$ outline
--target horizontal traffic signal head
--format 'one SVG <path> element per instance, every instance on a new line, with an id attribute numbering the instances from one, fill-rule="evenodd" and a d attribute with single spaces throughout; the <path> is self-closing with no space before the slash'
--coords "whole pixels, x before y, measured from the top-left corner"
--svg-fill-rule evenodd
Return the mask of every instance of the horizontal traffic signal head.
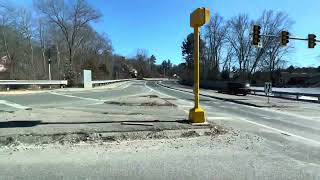
<path id="1" fill-rule="evenodd" d="M 289 32 L 285 31 L 281 31 L 280 42 L 282 46 L 286 46 L 289 42 Z"/>
<path id="2" fill-rule="evenodd" d="M 260 41 L 261 37 L 260 32 L 261 34 L 261 27 L 259 25 L 255 25 L 253 26 L 252 41 L 252 45 L 258 46 L 258 45 Z"/>
<path id="3" fill-rule="evenodd" d="M 198 8 L 192 12 L 190 16 L 190 26 L 194 28 L 196 27 L 200 27 L 206 23 L 209 22 L 210 18 L 210 12 L 208 8 Z"/>
<path id="4" fill-rule="evenodd" d="M 312 34 L 308 34 L 308 48 L 314 48 L 316 45 L 316 35 Z"/>

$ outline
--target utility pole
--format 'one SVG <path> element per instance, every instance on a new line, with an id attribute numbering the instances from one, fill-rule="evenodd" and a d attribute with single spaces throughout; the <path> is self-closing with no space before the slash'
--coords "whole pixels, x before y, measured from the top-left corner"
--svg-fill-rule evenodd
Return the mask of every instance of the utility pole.
<path id="1" fill-rule="evenodd" d="M 202 124 L 206 122 L 205 117 L 205 113 L 200 107 L 199 98 L 199 37 L 199 33 L 200 27 L 204 25 L 205 23 L 209 22 L 210 16 L 210 11 L 206 8 L 198 8 L 190 14 L 190 26 L 195 29 L 194 30 L 194 108 L 190 109 L 189 114 L 189 120 L 191 123 L 198 124 Z"/>

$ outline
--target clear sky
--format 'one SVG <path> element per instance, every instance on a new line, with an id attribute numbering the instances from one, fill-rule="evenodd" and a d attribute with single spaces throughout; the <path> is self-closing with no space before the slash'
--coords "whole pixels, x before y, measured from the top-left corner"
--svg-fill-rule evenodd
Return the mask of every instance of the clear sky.
<path id="1" fill-rule="evenodd" d="M 94 28 L 99 32 L 107 33 L 112 42 L 115 53 L 127 56 L 134 56 L 138 49 L 146 49 L 149 55 L 154 54 L 157 58 L 157 64 L 163 60 L 169 59 L 176 64 L 183 62 L 181 54 L 181 44 L 184 39 L 192 30 L 189 26 L 189 15 L 196 7 L 208 7 L 212 13 L 218 13 L 226 19 L 241 13 L 246 13 L 253 19 L 257 19 L 261 14 L 263 10 L 273 10 L 286 12 L 295 23 L 290 33 L 296 36 L 306 37 L 308 33 L 313 33 L 317 35 L 320 40 L 320 22 L 318 19 L 320 15 L 319 9 L 320 5 L 320 0 L 222 0 L 90 0 L 89 3 L 100 10 L 104 17 L 97 23 L 93 24 Z M 313 49 L 307 49 L 307 42 L 298 41 L 296 42 L 290 41 L 296 47 L 288 59 L 290 64 L 297 66 L 320 66 L 320 43 Z M 15 0 L 20 4 L 32 5 L 32 0 L 23 1 Z"/>

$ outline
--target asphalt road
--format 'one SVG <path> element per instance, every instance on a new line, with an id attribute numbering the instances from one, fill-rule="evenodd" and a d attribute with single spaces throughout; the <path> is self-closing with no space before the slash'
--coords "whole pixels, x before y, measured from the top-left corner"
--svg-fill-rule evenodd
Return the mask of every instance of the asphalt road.
<path id="1" fill-rule="evenodd" d="M 227 116 L 236 119 L 243 119 L 242 124 L 253 124 L 259 127 L 268 128 L 277 131 L 281 133 L 289 134 L 292 136 L 305 142 L 309 142 L 311 144 L 320 144 L 320 117 L 314 118 L 309 118 L 306 116 L 301 115 L 291 114 L 284 109 L 279 111 L 276 111 L 269 108 L 259 108 L 242 105 L 237 104 L 225 101 L 205 97 L 201 97 L 200 101 L 201 104 L 208 114 L 209 117 L 213 116 L 214 117 L 221 116 L 223 117 Z M 157 83 L 151 83 L 150 81 L 147 85 L 163 93 L 176 97 L 180 99 L 189 100 L 194 99 L 192 94 L 174 90 L 170 89 L 157 85 Z M 174 87 L 176 83 L 170 82 L 163 82 L 166 84 Z M 296 102 L 292 101 L 295 103 L 300 103 Z"/>
<path id="2" fill-rule="evenodd" d="M 205 97 L 201 97 L 201 106 L 206 112 L 208 121 L 214 122 L 227 128 L 230 133 L 217 137 L 205 137 L 186 139 L 121 142 L 110 144 L 83 144 L 64 146 L 57 145 L 26 147 L 22 146 L 17 149 L 7 148 L 0 148 L 0 179 L 7 179 L 139 179 L 320 179 L 320 119 L 294 115 L 284 110 L 276 111 L 266 108 L 256 108 L 215 99 Z M 23 95 L 0 95 L 0 111 L 17 111 L 28 108 L 42 109 L 73 107 L 94 113 L 104 108 L 101 104 L 107 100 L 128 96 L 151 93 L 170 98 L 180 110 L 184 111 L 186 118 L 188 110 L 193 106 L 193 94 L 181 92 L 160 86 L 155 82 L 137 81 L 116 85 L 108 89 L 102 88 L 83 91 L 63 90 L 55 90 L 48 92 Z M 172 82 L 164 82 L 174 87 Z"/>
<path id="3" fill-rule="evenodd" d="M 40 108 L 61 107 L 70 105 L 75 106 L 87 105 L 94 103 L 103 102 L 110 99 L 129 95 L 133 95 L 146 92 L 150 90 L 144 87 L 144 82 L 131 82 L 129 83 L 122 83 L 119 85 L 114 84 L 109 88 L 100 88 L 89 90 L 83 90 L 75 89 L 77 90 L 69 89 L 62 89 L 42 92 L 40 91 L 35 93 L 25 94 L 12 94 L 8 95 L 0 94 L 0 107 L 3 107 L 0 110 L 17 110 L 22 109 L 25 107 L 36 108 Z M 17 104 L 17 106 L 14 105 Z"/>

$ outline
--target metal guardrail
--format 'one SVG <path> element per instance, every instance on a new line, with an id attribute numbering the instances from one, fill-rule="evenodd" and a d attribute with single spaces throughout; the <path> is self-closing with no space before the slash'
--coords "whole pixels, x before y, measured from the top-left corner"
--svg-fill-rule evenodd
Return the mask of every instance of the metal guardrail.
<path id="1" fill-rule="evenodd" d="M 125 79 L 109 80 L 99 80 L 91 81 L 92 85 L 102 85 L 114 83 L 127 81 L 136 80 L 137 80 L 136 78 L 133 78 L 129 79 Z M 151 81 L 155 81 L 168 80 L 168 78 L 142 78 L 145 80 Z"/>
<path id="2" fill-rule="evenodd" d="M 289 98 L 292 99 L 301 100 L 300 98 L 301 96 L 312 97 L 317 98 L 320 103 L 320 94 L 307 93 L 293 92 L 276 91 L 273 91 L 272 93 L 274 98 L 275 97 L 286 98 L 283 96 L 287 95 L 285 96 L 293 96 L 296 98 Z M 258 94 L 261 95 L 265 95 L 264 93 L 265 91 L 263 90 L 251 89 L 251 94 L 256 95 L 257 92 L 261 92 L 264 94 Z"/>
<path id="3" fill-rule="evenodd" d="M 0 80 L 0 85 L 66 85 L 68 84 L 67 80 Z"/>
<path id="4" fill-rule="evenodd" d="M 153 81 L 157 81 L 168 80 L 168 78 L 142 78 L 145 80 Z"/>
<path id="5" fill-rule="evenodd" d="M 101 80 L 91 81 L 92 85 L 102 85 L 114 83 L 127 81 L 132 80 L 134 79 L 118 79 L 116 80 Z"/>

